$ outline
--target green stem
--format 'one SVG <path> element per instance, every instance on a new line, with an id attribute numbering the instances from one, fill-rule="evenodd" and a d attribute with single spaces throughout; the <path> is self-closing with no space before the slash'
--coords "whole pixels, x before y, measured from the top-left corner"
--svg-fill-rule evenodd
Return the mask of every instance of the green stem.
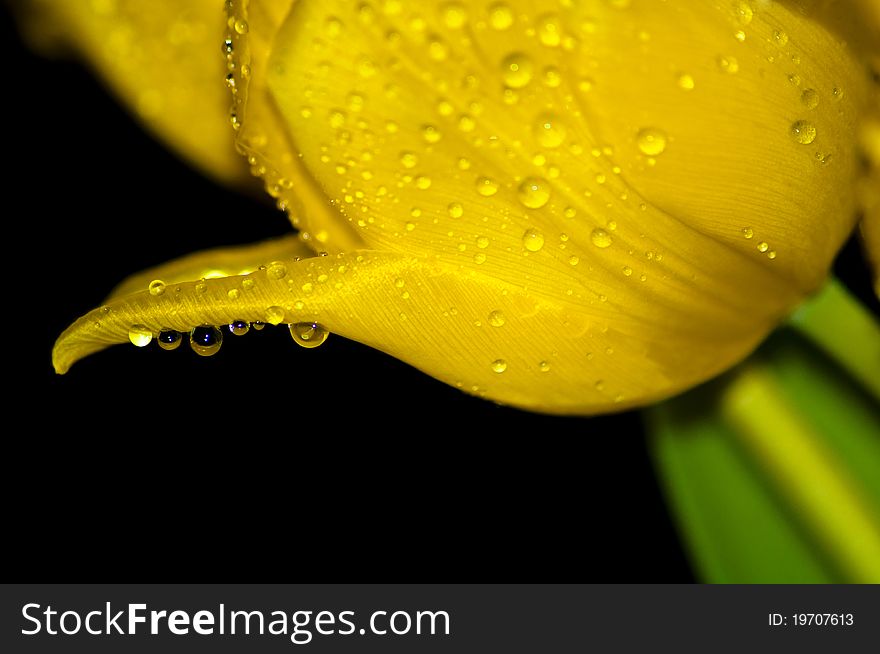
<path id="1" fill-rule="evenodd" d="M 790 318 L 788 323 L 834 360 L 876 398 L 880 401 L 880 322 L 867 310 L 833 277 L 825 286 L 820 293 L 802 305 Z"/>
<path id="2" fill-rule="evenodd" d="M 861 489 L 851 478 L 834 453 L 825 446 L 822 439 L 789 401 L 780 387 L 771 367 L 758 363 L 744 366 L 730 381 L 721 398 L 721 410 L 725 420 L 735 429 L 741 441 L 774 480 L 776 486 L 797 510 L 806 524 L 849 578 L 860 583 L 880 583 L 880 521 Z"/>

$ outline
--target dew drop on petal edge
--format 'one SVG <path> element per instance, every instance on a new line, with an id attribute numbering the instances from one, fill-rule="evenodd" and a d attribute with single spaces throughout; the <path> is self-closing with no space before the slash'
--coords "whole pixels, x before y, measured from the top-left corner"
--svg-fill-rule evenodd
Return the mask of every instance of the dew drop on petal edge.
<path id="1" fill-rule="evenodd" d="M 210 325 L 204 325 L 193 328 L 190 333 L 190 345 L 193 351 L 200 356 L 206 357 L 214 355 L 220 350 L 223 340 L 223 333 L 218 327 Z"/>
<path id="2" fill-rule="evenodd" d="M 139 324 L 135 324 L 130 327 L 128 334 L 129 339 L 132 344 L 138 347 L 145 347 L 152 341 L 152 332 L 146 326 Z"/>
<path id="3" fill-rule="evenodd" d="M 266 308 L 265 312 L 266 318 L 266 322 L 276 326 L 284 321 L 285 314 L 283 308 L 275 305 Z"/>
<path id="4" fill-rule="evenodd" d="M 266 275 L 271 279 L 278 280 L 284 278 L 287 274 L 287 268 L 284 263 L 275 261 L 269 264 L 266 271 Z"/>
<path id="5" fill-rule="evenodd" d="M 229 330 L 233 335 L 240 336 L 247 334 L 251 326 L 246 321 L 240 320 L 236 320 L 228 325 Z"/>
<path id="6" fill-rule="evenodd" d="M 180 332 L 173 330 L 160 330 L 157 340 L 159 347 L 164 350 L 169 351 L 177 349 L 180 345 L 182 341 L 182 335 Z"/>
<path id="7" fill-rule="evenodd" d="M 156 279 L 150 282 L 148 288 L 151 295 L 155 296 L 159 296 L 165 293 L 166 288 L 166 284 L 161 280 Z"/>
<path id="8" fill-rule="evenodd" d="M 289 331 L 294 342 L 303 347 L 311 349 L 320 346 L 326 341 L 329 336 L 329 331 L 319 324 L 312 322 L 303 322 L 289 325 Z"/>

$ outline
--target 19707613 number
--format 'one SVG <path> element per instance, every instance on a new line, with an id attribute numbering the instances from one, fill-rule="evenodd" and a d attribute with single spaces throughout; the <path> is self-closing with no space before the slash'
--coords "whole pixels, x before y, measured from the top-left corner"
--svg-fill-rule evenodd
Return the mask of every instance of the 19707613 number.
<path id="1" fill-rule="evenodd" d="M 793 624 L 797 626 L 850 626 L 854 624 L 854 618 L 853 614 L 835 613 L 797 613 L 792 615 Z"/>

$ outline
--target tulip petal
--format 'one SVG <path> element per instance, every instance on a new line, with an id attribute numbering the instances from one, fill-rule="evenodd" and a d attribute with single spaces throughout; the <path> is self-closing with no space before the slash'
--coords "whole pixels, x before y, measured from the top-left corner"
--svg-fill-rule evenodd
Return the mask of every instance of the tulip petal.
<path id="1" fill-rule="evenodd" d="M 249 274 L 269 262 L 297 257 L 306 258 L 315 255 L 297 235 L 291 234 L 254 245 L 227 247 L 193 253 L 180 258 L 129 276 L 114 288 L 108 296 L 107 301 L 149 288 L 152 282 L 159 281 L 166 286 L 194 280 Z"/>
<path id="2" fill-rule="evenodd" d="M 313 249 L 334 252 L 364 245 L 358 235 L 348 227 L 295 155 L 286 128 L 277 113 L 267 87 L 267 62 L 275 33 L 288 13 L 289 3 L 264 2 L 251 5 L 235 1 L 230 7 L 229 17 L 230 27 L 226 38 L 233 104 L 232 115 L 236 146 L 248 159 L 252 173 L 263 178 L 268 192 L 288 214 L 294 227 L 301 229 L 305 242 L 313 244 Z"/>
<path id="3" fill-rule="evenodd" d="M 603 139 L 615 145 L 615 157 L 625 177 L 648 201 L 687 222 L 693 228 L 740 251 L 805 290 L 816 290 L 826 277 L 828 264 L 851 232 L 856 218 L 853 186 L 858 165 L 852 150 L 860 114 L 865 109 L 867 82 L 862 58 L 843 40 L 810 15 L 822 16 L 817 8 L 773 3 L 735 1 L 720 3 L 681 3 L 633 2 L 630 11 L 605 12 L 587 41 L 590 58 L 598 64 L 589 71 L 592 86 L 581 102 Z M 666 140 L 663 152 L 655 155 L 643 140 L 644 130 L 661 132 Z M 639 47 L 620 48 L 622 34 L 640 43 Z"/>
<path id="4" fill-rule="evenodd" d="M 390 253 L 367 251 L 285 262 L 280 272 L 271 268 L 246 275 L 177 284 L 160 295 L 144 291 L 116 298 L 80 319 L 61 335 L 52 354 L 56 370 L 62 374 L 78 359 L 114 343 L 128 342 L 130 327 L 140 324 L 155 334 L 166 328 L 185 332 L 200 324 L 224 324 L 236 320 L 291 323 L 316 321 L 333 332 L 380 349 L 470 393 L 527 408 L 560 413 L 589 413 L 620 409 L 667 395 L 680 388 L 681 379 L 717 372 L 730 364 L 729 338 L 738 330 L 733 325 L 713 336 L 712 347 L 696 354 L 681 350 L 681 329 L 689 333 L 688 325 L 677 324 L 650 335 L 637 324 L 586 316 L 574 307 L 541 298 L 519 286 L 503 284 L 478 274 L 468 274 L 427 260 Z"/>
<path id="5" fill-rule="evenodd" d="M 143 123 L 169 145 L 204 171 L 225 182 L 242 182 L 247 180 L 246 166 L 234 152 L 228 114 L 229 100 L 222 83 L 224 64 L 220 49 L 226 18 L 221 6 L 214 0 L 157 0 L 146 4 L 137 0 L 101 0 L 90 2 L 71 0 L 34 0 L 22 8 L 25 30 L 38 45 L 70 47 L 91 64 L 115 93 Z"/>
<path id="6" fill-rule="evenodd" d="M 848 50 L 819 25 L 781 7 L 752 12 L 744 42 L 735 39 L 737 2 L 721 8 L 699 3 L 677 8 L 665 3 L 633 3 L 625 12 L 603 2 L 582 3 L 561 13 L 538 16 L 524 3 L 510 3 L 514 24 L 499 32 L 484 9 L 465 14 L 449 27 L 449 2 L 409 9 L 391 2 L 383 15 L 365 5 L 303 2 L 296 5 L 275 39 L 269 84 L 304 162 L 367 243 L 376 248 L 433 250 L 449 230 L 445 204 L 456 198 L 466 208 L 463 223 L 500 213 L 512 227 L 536 226 L 568 235 L 588 252 L 591 228 L 605 228 L 609 220 L 631 228 L 637 241 L 643 233 L 660 233 L 653 215 L 657 209 L 688 225 L 663 235 L 668 246 L 711 261 L 718 247 L 730 247 L 802 289 L 815 290 L 855 219 L 851 192 L 856 163 L 847 149 L 854 138 L 857 113 L 864 103 L 864 72 Z M 550 192 L 546 206 L 529 212 L 516 198 L 519 186 L 540 179 L 535 195 Z M 476 194 L 481 179 L 494 180 L 501 192 L 488 199 Z M 739 59 L 721 55 L 728 43 Z M 639 201 L 646 201 L 652 211 L 640 215 Z M 563 220 L 566 210 L 577 212 L 572 223 Z M 800 136 L 791 133 L 803 118 Z M 415 233 L 402 234 L 409 223 Z"/>
<path id="7" fill-rule="evenodd" d="M 859 51 L 867 66 L 868 74 L 872 82 L 867 110 L 860 123 L 857 143 L 859 160 L 862 165 L 856 189 L 856 196 L 862 216 L 860 231 L 863 244 L 874 274 L 874 293 L 880 298 L 880 0 L 855 0 L 852 7 L 846 5 L 844 11 L 837 2 L 819 6 L 822 21 L 848 41 Z"/>

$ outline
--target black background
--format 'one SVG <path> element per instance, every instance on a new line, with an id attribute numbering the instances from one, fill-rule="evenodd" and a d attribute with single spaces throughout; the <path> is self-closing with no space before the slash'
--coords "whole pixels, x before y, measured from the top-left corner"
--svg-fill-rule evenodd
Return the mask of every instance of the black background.
<path id="1" fill-rule="evenodd" d="M 589 419 L 542 417 L 471 398 L 377 352 L 334 335 L 317 351 L 295 347 L 285 329 L 269 329 L 227 342 L 215 358 L 198 358 L 184 346 L 173 353 L 119 346 L 81 361 L 63 378 L 53 373 L 49 356 L 54 339 L 73 320 L 96 305 L 125 275 L 196 250 L 254 241 L 289 232 L 288 220 L 257 192 L 250 197 L 218 187 L 197 174 L 140 129 L 87 71 L 72 63 L 44 60 L 26 51 L 0 7 L 4 35 L 4 249 L 14 257 L 6 272 L 7 323 L 5 460 L 13 568 L 21 578 L 136 579 L 168 580 L 241 579 L 656 581 L 695 580 L 660 494 L 638 412 Z M 849 244 L 837 271 L 867 301 L 872 302 L 868 274 L 856 246 Z M 440 436 L 426 436 L 430 424 Z"/>

